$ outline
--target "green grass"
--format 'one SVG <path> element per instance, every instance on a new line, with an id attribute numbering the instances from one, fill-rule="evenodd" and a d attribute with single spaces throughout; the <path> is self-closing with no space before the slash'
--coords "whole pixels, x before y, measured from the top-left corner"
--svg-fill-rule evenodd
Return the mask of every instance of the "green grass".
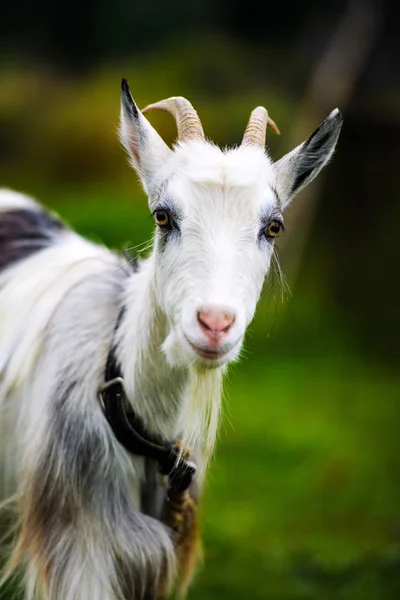
<path id="1" fill-rule="evenodd" d="M 230 394 L 230 427 L 224 426 L 215 462 L 209 478 L 203 517 L 205 534 L 205 567 L 190 598 L 243 598 L 246 593 L 252 598 L 290 599 L 303 598 L 377 598 L 397 598 L 400 591 L 400 557 L 396 532 L 400 485 L 396 477 L 399 460 L 397 456 L 398 382 L 364 370 L 355 363 L 337 364 L 322 360 L 272 363 L 266 367 L 254 361 L 235 368 Z"/>
<path id="2" fill-rule="evenodd" d="M 247 343 L 243 361 L 230 370 L 226 387 L 225 412 L 217 452 L 208 477 L 201 517 L 204 540 L 205 562 L 189 595 L 189 600 L 257 599 L 280 600 L 397 600 L 400 596 L 400 481 L 398 476 L 400 464 L 398 436 L 400 385 L 398 376 L 370 363 L 357 354 L 350 327 L 328 302 L 317 285 L 295 289 L 294 297 L 282 306 L 265 291 Z M 89 190 L 60 194 L 53 190 L 41 196 L 49 206 L 56 208 L 78 230 L 94 239 L 116 247 L 140 244 L 149 239 L 153 227 L 143 194 L 111 190 Z"/>

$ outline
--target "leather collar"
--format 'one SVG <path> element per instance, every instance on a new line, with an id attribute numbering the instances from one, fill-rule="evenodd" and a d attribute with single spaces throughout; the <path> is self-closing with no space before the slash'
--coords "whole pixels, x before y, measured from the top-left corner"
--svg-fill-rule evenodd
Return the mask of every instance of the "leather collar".
<path id="1" fill-rule="evenodd" d="M 179 450 L 176 443 L 165 441 L 152 437 L 146 430 L 142 421 L 134 411 L 127 399 L 122 375 L 115 354 L 115 345 L 112 346 L 108 355 L 105 373 L 105 380 L 99 391 L 99 400 L 106 418 L 117 440 L 129 453 L 158 461 L 160 474 L 168 476 L 169 485 L 168 489 L 172 492 L 182 492 L 189 488 L 196 470 L 195 464 L 179 455 Z M 121 320 L 122 312 L 117 323 L 117 329 Z"/>

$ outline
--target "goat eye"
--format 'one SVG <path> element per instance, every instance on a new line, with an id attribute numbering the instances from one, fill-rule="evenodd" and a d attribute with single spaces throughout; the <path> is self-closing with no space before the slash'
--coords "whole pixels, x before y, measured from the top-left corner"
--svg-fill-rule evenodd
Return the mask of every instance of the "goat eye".
<path id="1" fill-rule="evenodd" d="M 267 238 L 273 238 L 277 237 L 280 232 L 282 231 L 283 227 L 282 223 L 276 220 L 272 220 L 268 225 L 265 230 L 265 234 Z"/>
<path id="2" fill-rule="evenodd" d="M 155 213 L 155 219 L 157 224 L 161 227 L 167 227 L 170 223 L 170 218 L 167 212 L 163 210 L 157 210 Z"/>

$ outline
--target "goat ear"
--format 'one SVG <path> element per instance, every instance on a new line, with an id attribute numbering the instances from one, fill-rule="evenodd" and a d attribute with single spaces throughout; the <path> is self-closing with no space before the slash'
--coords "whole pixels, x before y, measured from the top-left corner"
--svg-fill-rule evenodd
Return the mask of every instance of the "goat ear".
<path id="1" fill-rule="evenodd" d="M 149 192 L 158 170 L 172 154 L 172 151 L 162 139 L 138 108 L 132 97 L 127 80 L 123 78 L 121 86 L 121 105 L 120 140 L 130 156 L 132 165 L 137 172 L 141 180 L 146 192 Z"/>
<path id="2" fill-rule="evenodd" d="M 342 116 L 339 110 L 335 109 L 329 116 L 315 131 L 306 141 L 275 163 L 274 167 L 276 172 L 276 190 L 282 202 L 282 208 L 286 208 L 296 194 L 315 178 L 320 171 L 328 162 L 332 156 L 339 136 L 343 120 Z"/>

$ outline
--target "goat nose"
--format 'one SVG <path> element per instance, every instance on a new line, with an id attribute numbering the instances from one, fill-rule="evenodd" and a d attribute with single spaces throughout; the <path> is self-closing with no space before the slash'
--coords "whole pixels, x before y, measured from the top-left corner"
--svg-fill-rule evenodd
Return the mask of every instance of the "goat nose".
<path id="1" fill-rule="evenodd" d="M 205 308 L 198 311 L 197 316 L 198 321 L 204 333 L 209 337 L 219 338 L 228 333 L 235 320 L 235 315 L 230 310 L 214 307 L 212 308 Z"/>

